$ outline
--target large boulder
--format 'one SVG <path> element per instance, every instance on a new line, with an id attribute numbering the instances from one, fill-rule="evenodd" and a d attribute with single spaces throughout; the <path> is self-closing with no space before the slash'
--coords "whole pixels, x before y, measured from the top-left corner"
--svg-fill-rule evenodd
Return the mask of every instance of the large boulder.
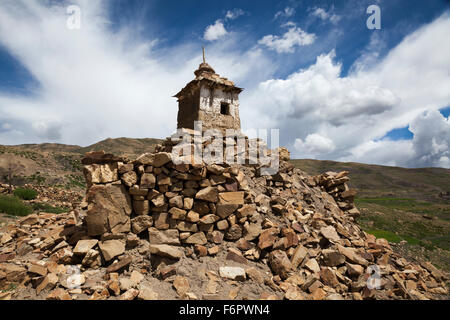
<path id="1" fill-rule="evenodd" d="M 203 200 L 210 202 L 217 202 L 218 200 L 218 193 L 217 188 L 213 187 L 207 187 L 203 189 L 197 192 L 197 193 L 195 196 L 196 199 Z"/>
<path id="2" fill-rule="evenodd" d="M 107 232 L 116 233 L 126 233 L 130 231 L 130 215 L 132 211 L 132 202 L 124 186 L 120 184 L 107 184 L 105 185 L 95 185 L 90 188 L 87 194 L 87 201 L 89 205 L 87 213 L 86 220 L 88 231 L 88 235 L 93 236 L 100 235 Z"/>
<path id="3" fill-rule="evenodd" d="M 136 162 L 145 165 L 147 165 L 155 167 L 160 167 L 166 164 L 171 161 L 171 153 L 160 152 L 158 153 L 147 153 L 142 155 L 136 159 Z"/>
<path id="4" fill-rule="evenodd" d="M 93 184 L 99 184 L 110 183 L 119 180 L 118 171 L 118 167 L 117 163 L 108 163 L 106 164 L 93 164 L 84 166 L 83 171 L 88 186 L 91 186 Z"/>

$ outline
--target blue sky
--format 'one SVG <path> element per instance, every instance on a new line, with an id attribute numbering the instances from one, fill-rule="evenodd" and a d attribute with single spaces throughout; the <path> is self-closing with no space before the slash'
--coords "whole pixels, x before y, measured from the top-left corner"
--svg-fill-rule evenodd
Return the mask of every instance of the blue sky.
<path id="1" fill-rule="evenodd" d="M 85 145 L 110 137 L 166 137 L 176 128 L 177 104 L 171 96 L 193 78 L 193 72 L 201 61 L 201 45 L 206 47 L 207 61 L 221 74 L 245 89 L 241 96 L 241 120 L 243 128 L 280 128 L 280 143 L 290 149 L 293 157 L 353 161 L 412 167 L 435 166 L 450 167 L 450 131 L 449 127 L 450 85 L 449 2 L 444 0 L 350 1 L 225 1 L 181 0 L 151 1 L 126 0 L 68 1 L 1 0 L 0 8 L 0 144 L 52 142 Z M 368 30 L 366 7 L 376 4 L 381 9 L 381 30 Z M 77 5 L 81 11 L 81 30 L 69 30 L 66 26 L 68 5 Z"/>

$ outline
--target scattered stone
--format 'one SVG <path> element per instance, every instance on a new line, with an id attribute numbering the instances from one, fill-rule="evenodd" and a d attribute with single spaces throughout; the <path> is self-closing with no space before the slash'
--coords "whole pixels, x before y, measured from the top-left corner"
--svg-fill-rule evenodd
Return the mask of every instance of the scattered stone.
<path id="1" fill-rule="evenodd" d="M 219 203 L 222 204 L 231 204 L 240 205 L 244 204 L 244 192 L 240 191 L 241 192 L 231 192 L 219 193 Z"/>
<path id="2" fill-rule="evenodd" d="M 138 299 L 143 300 L 158 300 L 158 293 L 154 292 L 149 286 L 145 285 L 141 285 L 139 289 L 139 292 Z"/>
<path id="3" fill-rule="evenodd" d="M 165 244 L 152 244 L 148 247 L 151 253 L 159 256 L 166 257 L 172 259 L 179 260 L 182 256 L 182 251 L 176 247 Z"/>
<path id="4" fill-rule="evenodd" d="M 291 271 L 292 269 L 292 265 L 285 252 L 280 250 L 275 250 L 270 253 L 268 257 L 268 262 L 270 267 L 274 274 L 275 274 L 279 275 L 282 279 L 286 279 Z"/>
<path id="5" fill-rule="evenodd" d="M 296 270 L 306 257 L 308 253 L 305 247 L 302 246 L 304 245 L 299 245 L 295 250 L 291 258 L 291 262 L 293 270 Z"/>
<path id="6" fill-rule="evenodd" d="M 72 300 L 72 299 L 69 293 L 65 290 L 61 288 L 59 288 L 52 291 L 52 292 L 47 295 L 46 300 Z"/>
<path id="7" fill-rule="evenodd" d="M 242 281 L 246 280 L 246 274 L 244 269 L 239 267 L 220 267 L 219 269 L 219 273 L 221 277 L 229 279 L 238 281 Z"/>
<path id="8" fill-rule="evenodd" d="M 205 234 L 202 232 L 198 232 L 188 237 L 185 241 L 185 243 L 190 244 L 192 244 L 203 245 L 207 243 L 207 240 Z"/>
<path id="9" fill-rule="evenodd" d="M 278 234 L 278 230 L 275 228 L 271 228 L 264 230 L 259 236 L 258 247 L 261 249 L 265 249 L 273 246 L 274 243 L 276 239 L 276 235 Z"/>
<path id="10" fill-rule="evenodd" d="M 50 273 L 46 275 L 46 276 L 38 286 L 37 285 L 36 292 L 38 294 L 40 294 L 41 291 L 46 290 L 51 290 L 54 288 L 55 288 L 59 281 L 59 277 L 55 274 L 54 273 Z"/>
<path id="11" fill-rule="evenodd" d="M 255 268 L 249 268 L 245 270 L 245 271 L 248 277 L 252 280 L 260 284 L 263 284 L 264 282 L 264 278 L 262 274 Z"/>
<path id="12" fill-rule="evenodd" d="M 318 264 L 316 259 L 312 258 L 313 259 L 309 259 L 305 264 L 305 268 L 306 267 L 311 271 L 315 273 L 320 272 L 320 268 L 319 264 Z"/>
<path id="13" fill-rule="evenodd" d="M 97 245 L 98 241 L 99 240 L 93 239 L 89 240 L 81 240 L 77 242 L 77 244 L 72 252 L 76 255 L 82 256 L 86 255 L 87 252 L 92 249 Z"/>
<path id="14" fill-rule="evenodd" d="M 139 290 L 135 289 L 129 289 L 119 297 L 119 300 L 134 300 L 139 294 Z"/>
<path id="15" fill-rule="evenodd" d="M 42 265 L 36 264 L 30 264 L 28 268 L 28 272 L 34 274 L 41 276 L 46 276 L 48 271 L 46 267 Z"/>
<path id="16" fill-rule="evenodd" d="M 242 236 L 242 228 L 240 225 L 236 224 L 233 224 L 225 233 L 224 238 L 229 241 L 235 241 L 241 238 Z"/>
<path id="17" fill-rule="evenodd" d="M 326 226 L 328 227 L 323 227 L 320 229 L 320 233 L 327 239 L 330 241 L 335 242 L 339 242 L 340 238 L 338 234 L 337 233 L 335 228 L 331 226 Z"/>
<path id="18" fill-rule="evenodd" d="M 214 203 L 218 201 L 218 193 L 217 188 L 213 187 L 207 187 L 197 192 L 197 194 L 195 196 L 196 199 L 202 200 L 210 202 L 214 202 Z"/>
<path id="19" fill-rule="evenodd" d="M 156 147 L 156 153 L 146 154 L 133 161 L 95 152 L 85 159 L 85 171 L 88 189 L 85 198 L 76 204 L 69 200 L 59 206 L 69 207 L 73 203 L 73 211 L 61 214 L 37 213 L 20 219 L 0 231 L 0 291 L 16 286 L 14 293 L 1 294 L 0 299 L 10 299 L 27 290 L 36 290 L 36 296 L 58 299 L 72 298 L 99 300 L 111 299 L 140 300 L 158 299 L 156 280 L 161 282 L 161 288 L 171 283 L 181 299 L 198 299 L 190 287 L 191 278 L 203 282 L 200 299 L 234 299 L 246 293 L 237 281 L 249 279 L 250 291 L 258 289 L 262 299 L 286 298 L 291 300 L 376 299 L 435 299 L 447 294 L 445 275 L 428 262 L 419 266 L 395 253 L 388 242 L 363 232 L 354 219 L 360 215 L 353 202 L 356 192 L 348 187 L 348 172 L 327 172 L 312 178 L 289 163 L 281 161 L 278 173 L 264 176 L 262 167 L 236 165 L 175 164 L 171 162 L 171 150 L 178 140 L 170 138 Z M 381 287 L 377 290 L 367 289 L 368 265 L 379 265 L 381 272 Z M 54 204 L 51 192 L 40 194 L 48 187 L 36 186 L 40 192 L 37 201 Z M 219 275 L 206 268 L 212 260 L 219 264 Z M 245 269 L 223 265 L 236 263 L 258 266 Z M 207 142 L 201 147 L 206 150 L 211 145 Z M 0 194 L 6 188 L 0 184 Z M 131 266 L 131 272 L 122 272 Z"/>
<path id="20" fill-rule="evenodd" d="M 228 253 L 226 257 L 226 260 L 230 260 L 235 262 L 243 264 L 247 264 L 247 259 L 243 256 L 242 256 L 241 252 L 233 248 L 229 248 L 228 251 Z"/>
<path id="21" fill-rule="evenodd" d="M 255 247 L 255 244 L 252 242 L 245 240 L 245 238 L 242 238 L 238 240 L 236 244 L 238 249 L 240 249 L 242 251 L 247 251 Z"/>
<path id="22" fill-rule="evenodd" d="M 325 268 L 320 271 L 320 276 L 321 280 L 324 284 L 329 286 L 333 288 L 337 287 L 339 284 L 339 282 L 334 272 L 331 270 L 327 268 Z"/>
<path id="23" fill-rule="evenodd" d="M 101 265 L 101 260 L 100 253 L 98 250 L 90 249 L 86 254 L 83 259 L 82 261 L 82 265 L 88 267 L 93 268 L 100 267 Z"/>
<path id="24" fill-rule="evenodd" d="M 357 254 L 354 249 L 350 248 L 347 248 L 340 245 L 338 245 L 338 248 L 339 252 L 343 254 L 350 262 L 361 265 L 366 266 L 368 265 L 368 261 Z"/>
<path id="25" fill-rule="evenodd" d="M 111 265 L 107 268 L 106 273 L 112 273 L 117 272 L 127 267 L 131 264 L 132 260 L 133 259 L 129 256 L 123 257 L 120 261 L 115 263 Z"/>
<path id="26" fill-rule="evenodd" d="M 217 246 L 214 246 L 210 248 L 208 248 L 208 254 L 212 256 L 215 255 L 217 255 L 220 249 L 219 246 L 215 245 Z"/>
<path id="27" fill-rule="evenodd" d="M 103 256 L 106 261 L 109 261 L 125 252 L 125 243 L 121 240 L 105 240 L 107 241 L 99 242 L 99 247 Z"/>
<path id="28" fill-rule="evenodd" d="M 148 229 L 149 237 L 149 242 L 152 244 L 165 244 L 176 245 L 180 244 L 179 236 L 179 232 L 177 229 L 159 230 L 155 228 L 150 228 Z"/>
<path id="29" fill-rule="evenodd" d="M 228 298 L 231 300 L 235 300 L 237 298 L 239 291 L 239 289 L 237 288 L 230 288 L 229 295 L 228 293 Z"/>
<path id="30" fill-rule="evenodd" d="M 208 252 L 208 250 L 205 246 L 201 245 L 195 245 L 194 250 L 194 251 L 198 258 L 199 257 L 207 256 Z"/>
<path id="31" fill-rule="evenodd" d="M 298 287 L 290 286 L 288 290 L 287 290 L 285 294 L 285 298 L 288 300 L 305 300 L 305 297 Z"/>
<path id="32" fill-rule="evenodd" d="M 238 209 L 239 205 L 237 204 L 217 204 L 217 208 L 216 213 L 220 218 L 225 219 L 235 212 Z"/>
<path id="33" fill-rule="evenodd" d="M 180 297 L 183 297 L 190 289 L 190 285 L 188 279 L 182 276 L 177 276 L 174 281 L 173 284 L 174 287 Z"/>
<path id="34" fill-rule="evenodd" d="M 347 263 L 346 265 L 347 269 L 347 274 L 351 277 L 355 277 L 357 278 L 364 273 L 364 269 L 362 266 L 354 264 Z"/>
<path id="35" fill-rule="evenodd" d="M 345 256 L 338 251 L 330 249 L 326 249 L 322 251 L 323 258 L 323 262 L 326 266 L 333 267 L 341 265 L 345 262 Z"/>
<path id="36" fill-rule="evenodd" d="M 160 276 L 163 280 L 170 277 L 176 274 L 176 270 L 175 267 L 171 266 L 163 268 L 159 271 L 159 273 Z"/>
<path id="37" fill-rule="evenodd" d="M 218 283 L 216 281 L 210 280 L 209 280 L 207 285 L 206 288 L 206 292 L 209 294 L 216 294 L 217 292 Z"/>

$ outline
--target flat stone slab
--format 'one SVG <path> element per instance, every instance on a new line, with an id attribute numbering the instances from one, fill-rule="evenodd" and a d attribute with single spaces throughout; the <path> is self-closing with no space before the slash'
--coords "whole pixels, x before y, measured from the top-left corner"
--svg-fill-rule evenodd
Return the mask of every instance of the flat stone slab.
<path id="1" fill-rule="evenodd" d="M 221 277 L 233 280 L 242 281 L 246 280 L 246 273 L 244 269 L 239 267 L 220 267 L 219 269 L 219 273 Z"/>
<path id="2" fill-rule="evenodd" d="M 153 254 L 178 260 L 182 257 L 182 250 L 176 247 L 165 244 L 151 244 L 149 248 L 151 253 Z"/>
<path id="3" fill-rule="evenodd" d="M 85 255 L 88 251 L 96 246 L 98 242 L 98 240 L 94 239 L 90 240 L 79 240 L 76 245 L 73 251 L 74 254 L 77 255 Z"/>

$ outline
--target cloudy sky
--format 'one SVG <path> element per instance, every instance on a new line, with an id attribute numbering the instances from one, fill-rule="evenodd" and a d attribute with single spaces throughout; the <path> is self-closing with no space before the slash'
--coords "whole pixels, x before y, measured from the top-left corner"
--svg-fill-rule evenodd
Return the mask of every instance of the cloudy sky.
<path id="1" fill-rule="evenodd" d="M 221 74 L 245 89 L 241 96 L 241 121 L 244 129 L 280 128 L 280 145 L 288 146 L 293 158 L 312 158 L 413 167 L 437 166 L 450 168 L 450 1 L 431 0 L 267 1 L 161 0 L 74 0 L 68 1 L 0 0 L 0 144 L 55 142 L 85 146 L 109 137 L 164 138 L 176 129 L 177 102 L 172 96 L 194 77 L 193 72 L 201 61 L 201 45 L 206 47 L 207 61 Z M 368 29 L 366 22 L 371 15 L 366 9 L 374 4 L 380 7 L 381 29 Z M 78 12 L 69 9 L 75 4 L 80 10 L 80 28 L 74 28 Z"/>

